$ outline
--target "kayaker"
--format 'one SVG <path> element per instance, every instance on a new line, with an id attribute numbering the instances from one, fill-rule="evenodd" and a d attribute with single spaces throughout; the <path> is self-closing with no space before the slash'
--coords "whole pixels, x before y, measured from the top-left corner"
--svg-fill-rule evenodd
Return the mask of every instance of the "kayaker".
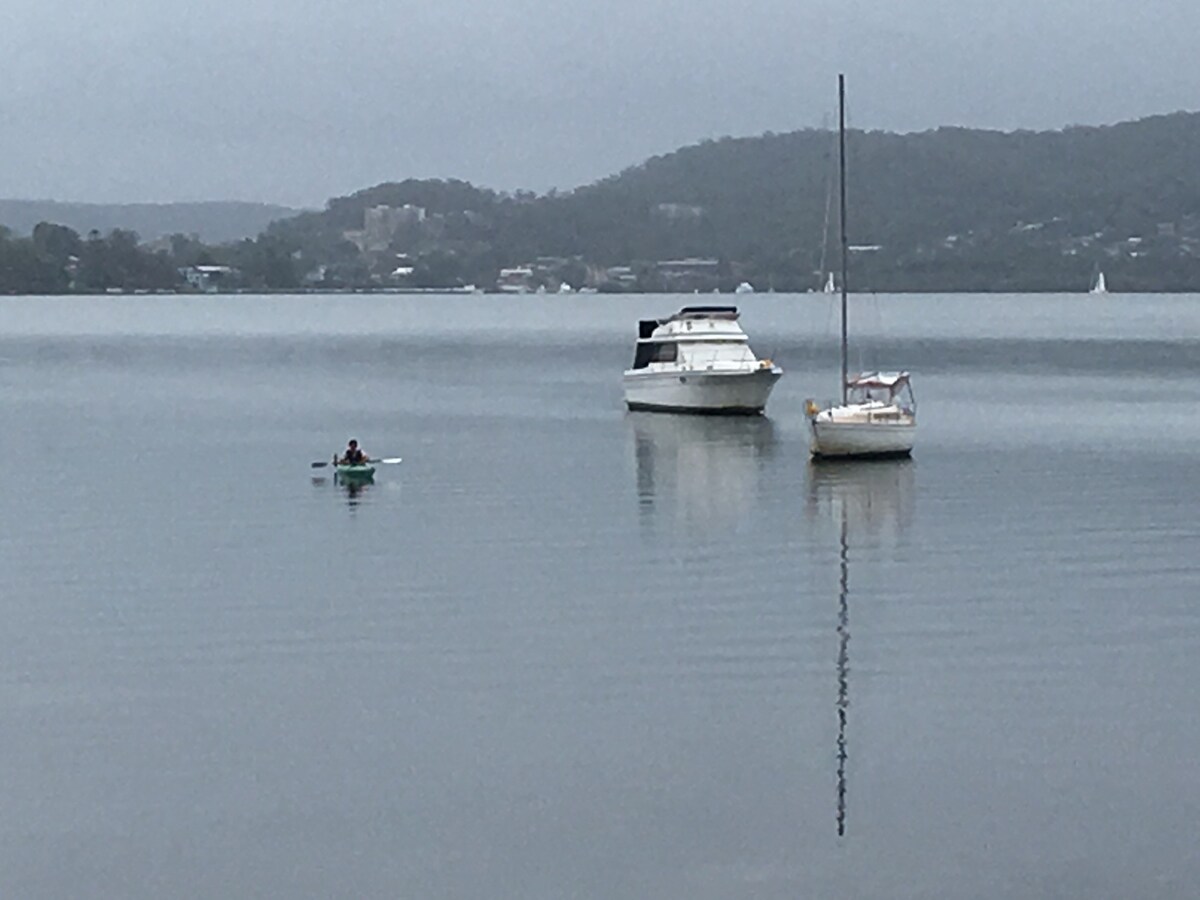
<path id="1" fill-rule="evenodd" d="M 351 439 L 348 444 L 340 463 L 344 465 L 359 465 L 368 462 L 369 458 L 358 446 L 357 440 Z"/>

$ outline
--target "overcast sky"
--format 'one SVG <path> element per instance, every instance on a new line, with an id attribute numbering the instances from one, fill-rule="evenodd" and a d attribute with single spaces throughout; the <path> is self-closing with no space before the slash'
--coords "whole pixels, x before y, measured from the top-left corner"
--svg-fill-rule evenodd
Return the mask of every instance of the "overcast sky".
<path id="1" fill-rule="evenodd" d="M 1054 128 L 1073 123 L 1105 123 L 1200 106 L 1200 2 L 1192 0 L 737 0 L 281 0 L 4 0 L 0 5 L 0 197 L 110 202 L 241 199 L 320 207 L 328 197 L 404 177 L 457 177 L 495 188 L 568 189 L 702 138 L 786 130 L 832 122 L 838 70 L 846 72 L 852 121 L 856 126 L 908 131 L 949 124 L 1003 128 Z"/>

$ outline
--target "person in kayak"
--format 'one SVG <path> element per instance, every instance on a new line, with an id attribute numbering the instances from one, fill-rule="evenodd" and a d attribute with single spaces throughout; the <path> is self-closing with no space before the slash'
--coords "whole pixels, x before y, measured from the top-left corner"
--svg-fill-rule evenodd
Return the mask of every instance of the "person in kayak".
<path id="1" fill-rule="evenodd" d="M 338 464 L 345 465 L 360 465 L 368 462 L 369 458 L 358 446 L 357 440 L 351 439 L 348 443 L 347 447 L 342 458 L 338 460 Z"/>

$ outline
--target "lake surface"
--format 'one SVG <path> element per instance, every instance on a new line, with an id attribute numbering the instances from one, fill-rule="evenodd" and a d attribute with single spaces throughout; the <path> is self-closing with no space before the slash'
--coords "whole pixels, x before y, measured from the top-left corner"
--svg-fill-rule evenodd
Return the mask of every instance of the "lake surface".
<path id="1" fill-rule="evenodd" d="M 912 462 L 811 466 L 802 401 L 836 390 L 836 311 L 824 296 L 737 297 L 754 346 L 786 369 L 763 419 L 714 419 L 624 412 L 619 388 L 639 317 L 669 314 L 690 298 L 385 296 L 0 299 L 0 450 L 10 466 L 0 498 L 0 896 L 16 898 L 1009 898 L 1194 898 L 1200 889 L 1200 296 L 965 296 L 852 298 L 854 366 L 911 368 L 920 405 L 920 439 Z M 354 492 L 310 469 L 354 436 L 370 454 L 405 457 Z"/>

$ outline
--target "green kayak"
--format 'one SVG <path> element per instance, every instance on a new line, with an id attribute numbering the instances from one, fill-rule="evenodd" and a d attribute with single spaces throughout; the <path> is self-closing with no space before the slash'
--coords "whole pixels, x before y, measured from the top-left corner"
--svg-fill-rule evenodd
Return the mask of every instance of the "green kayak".
<path id="1" fill-rule="evenodd" d="M 371 479 L 375 472 L 375 467 L 369 464 L 358 464 L 356 465 L 335 465 L 335 472 L 338 477 L 345 480 L 355 480 L 362 481 Z"/>

